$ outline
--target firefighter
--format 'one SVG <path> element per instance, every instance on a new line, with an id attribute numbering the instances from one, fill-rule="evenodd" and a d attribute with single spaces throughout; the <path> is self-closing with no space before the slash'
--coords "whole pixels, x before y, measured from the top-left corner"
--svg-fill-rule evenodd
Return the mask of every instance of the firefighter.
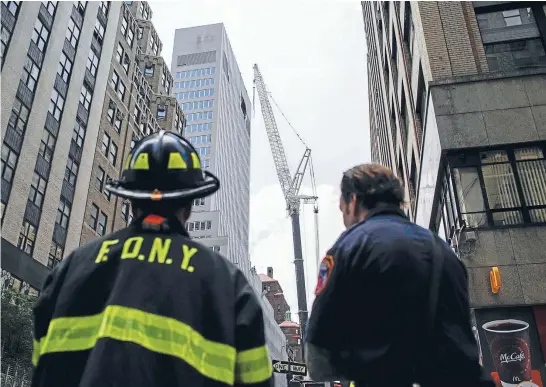
<path id="1" fill-rule="evenodd" d="M 184 226 L 190 215 L 192 200 L 209 196 L 219 189 L 219 181 L 212 173 L 202 170 L 200 159 L 191 144 L 186 139 L 171 132 L 161 131 L 141 139 L 127 158 L 120 182 L 109 182 L 107 188 L 111 193 L 130 200 L 135 219 L 128 227 L 93 241 L 77 249 L 52 270 L 34 309 L 35 327 L 33 387 L 160 386 L 272 386 L 272 367 L 266 344 L 261 305 L 252 288 L 241 271 L 226 259 L 190 238 Z"/>
<path id="2" fill-rule="evenodd" d="M 411 222 L 404 212 L 404 188 L 399 179 L 388 169 L 376 164 L 363 164 L 346 171 L 342 177 L 340 207 L 347 230 L 342 234 L 324 258 L 320 267 L 314 303 L 305 338 L 308 371 L 313 380 L 354 380 L 356 387 L 408 387 L 417 381 L 421 386 L 470 387 L 494 387 L 493 381 L 483 373 L 479 363 L 477 343 L 471 330 L 467 272 L 464 265 L 447 244 L 429 231 Z"/>

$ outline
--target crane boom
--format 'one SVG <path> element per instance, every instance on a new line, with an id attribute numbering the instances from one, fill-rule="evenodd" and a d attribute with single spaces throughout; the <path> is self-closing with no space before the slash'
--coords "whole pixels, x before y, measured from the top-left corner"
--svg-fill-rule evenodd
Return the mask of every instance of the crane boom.
<path id="1" fill-rule="evenodd" d="M 269 101 L 266 88 L 260 71 L 256 63 L 254 66 L 255 83 L 259 98 L 263 117 L 275 165 L 277 172 L 278 178 L 286 200 L 288 201 L 293 194 L 292 187 L 292 182 L 291 175 L 281 138 L 278 131 L 277 126 L 272 107 Z"/>
<path id="2" fill-rule="evenodd" d="M 276 122 L 263 78 L 256 63 L 254 66 L 254 82 L 257 90 L 266 129 L 277 173 L 285 198 L 289 215 L 290 215 L 292 222 L 294 257 L 299 315 L 300 324 L 302 335 L 305 334 L 308 318 L 304 263 L 303 256 L 300 225 L 299 210 L 301 201 L 316 204 L 317 196 L 298 196 L 304 175 L 311 158 L 311 151 L 307 146 L 296 173 L 292 179 L 282 142 L 278 131 Z M 315 191 L 314 181 L 313 179 L 313 190 Z"/>

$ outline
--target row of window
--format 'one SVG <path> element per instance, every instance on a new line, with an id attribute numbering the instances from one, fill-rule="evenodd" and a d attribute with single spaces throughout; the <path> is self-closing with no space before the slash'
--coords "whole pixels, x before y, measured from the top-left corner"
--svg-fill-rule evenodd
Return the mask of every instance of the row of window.
<path id="1" fill-rule="evenodd" d="M 176 78 L 179 79 L 189 78 L 194 77 L 206 75 L 212 75 L 216 73 L 216 68 L 214 67 L 210 67 L 212 68 L 204 68 L 185 71 L 177 72 L 176 74 Z"/>
<path id="2" fill-rule="evenodd" d="M 211 149 L 210 146 L 208 147 L 202 147 L 196 148 L 196 151 L 199 156 L 209 156 L 210 154 Z"/>
<path id="3" fill-rule="evenodd" d="M 485 13 L 480 13 L 480 7 L 476 8 L 476 15 L 488 63 L 489 71 L 507 71 L 518 69 L 541 66 L 546 66 L 546 56 L 537 22 L 537 18 L 544 19 L 546 6 L 542 6 L 539 2 L 529 7 L 525 7 Z"/>
<path id="4" fill-rule="evenodd" d="M 1 26 L 1 61 L 3 66 L 5 55 L 9 46 L 14 27 L 16 23 L 21 3 L 20 1 L 2 1 L 2 3 L 15 20 L 13 24 L 4 24 L 3 19 Z"/>
<path id="5" fill-rule="evenodd" d="M 122 121 L 122 113 L 120 109 L 117 109 L 116 104 L 111 99 L 108 106 L 107 116 L 108 120 L 113 126 L 117 133 L 120 133 L 121 129 Z"/>
<path id="6" fill-rule="evenodd" d="M 186 138 L 193 144 L 201 144 L 210 143 L 211 141 L 211 136 L 209 133 L 208 135 L 204 135 L 188 137 Z"/>
<path id="7" fill-rule="evenodd" d="M 103 168 L 99 167 L 98 166 L 95 176 L 94 186 L 97 191 L 103 194 L 105 198 L 109 201 L 111 200 L 111 195 L 109 191 L 105 190 L 105 186 L 108 181 L 109 179 L 110 181 L 110 176 L 108 176 Z"/>
<path id="8" fill-rule="evenodd" d="M 186 229 L 189 231 L 201 231 L 210 230 L 212 225 L 211 221 L 195 221 L 193 222 L 187 222 L 186 225 Z"/>
<path id="9" fill-rule="evenodd" d="M 112 72 L 112 77 L 110 81 L 110 85 L 114 91 L 115 91 L 122 103 L 123 103 L 125 95 L 126 90 L 126 86 L 120 78 L 118 74 L 114 69 Z"/>
<path id="10" fill-rule="evenodd" d="M 183 100 L 196 98 L 209 97 L 214 95 L 214 88 L 210 88 L 212 89 L 203 89 L 191 91 L 186 92 L 174 93 L 175 97 L 179 100 Z"/>
<path id="11" fill-rule="evenodd" d="M 185 132 L 188 133 L 200 132 L 212 130 L 212 123 L 198 123 L 200 124 L 196 124 L 186 125 Z"/>
<path id="12" fill-rule="evenodd" d="M 118 149 L 118 147 L 108 134 L 104 131 L 103 138 L 103 139 L 101 147 L 101 151 L 104 156 L 108 158 L 109 162 L 114 166 L 116 165 Z"/>
<path id="13" fill-rule="evenodd" d="M 214 85 L 214 78 L 202 78 L 204 79 L 190 80 L 192 81 L 175 82 L 175 88 L 192 88 L 204 86 Z"/>
<path id="14" fill-rule="evenodd" d="M 205 112 L 200 112 L 190 113 L 186 115 L 186 119 L 188 122 L 191 121 L 197 120 L 212 119 L 213 117 L 213 112 L 211 111 L 203 111 Z"/>
<path id="15" fill-rule="evenodd" d="M 183 103 L 182 102 L 181 107 L 183 111 L 198 109 L 207 108 L 212 108 L 214 105 L 214 100 L 203 100 L 201 101 L 196 101 Z"/>
<path id="16" fill-rule="evenodd" d="M 108 216 L 102 211 L 99 208 L 95 203 L 92 203 L 90 211 L 90 217 L 88 225 L 101 236 L 105 235 L 107 230 Z"/>
<path id="17" fill-rule="evenodd" d="M 122 21 L 120 32 L 125 37 L 126 41 L 130 48 L 132 48 L 133 47 L 134 37 L 135 32 L 133 28 L 133 22 L 129 27 L 128 22 L 127 15 L 124 14 Z"/>
<path id="18" fill-rule="evenodd" d="M 533 147 L 491 150 L 479 152 L 466 152 L 447 157 L 449 166 L 445 171 L 436 229 L 447 241 L 463 223 L 469 228 L 513 226 L 528 223 L 546 223 L 546 143 Z"/>
<path id="19" fill-rule="evenodd" d="M 206 201 L 205 198 L 198 198 L 193 200 L 193 206 L 204 206 Z"/>

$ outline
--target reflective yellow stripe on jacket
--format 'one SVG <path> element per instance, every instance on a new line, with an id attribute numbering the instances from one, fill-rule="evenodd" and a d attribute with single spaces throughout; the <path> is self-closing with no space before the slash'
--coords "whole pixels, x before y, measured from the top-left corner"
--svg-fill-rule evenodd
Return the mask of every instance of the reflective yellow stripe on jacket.
<path id="1" fill-rule="evenodd" d="M 268 379 L 272 376 L 272 364 L 267 347 L 264 344 L 264 346 L 244 351 L 238 352 L 236 360 L 236 373 L 235 378 L 237 382 L 245 384 L 250 384 L 262 382 Z"/>
<path id="2" fill-rule="evenodd" d="M 40 356 L 49 353 L 87 350 L 93 348 L 99 338 L 110 338 L 121 341 L 133 342 L 152 351 L 180 358 L 206 377 L 231 385 L 234 383 L 237 358 L 237 378 L 243 380 L 266 380 L 265 373 L 271 374 L 271 364 L 265 347 L 242 352 L 237 355 L 234 347 L 207 340 L 191 327 L 174 319 L 144 312 L 139 310 L 120 306 L 108 306 L 103 313 L 82 317 L 65 317 L 53 319 L 50 324 L 47 335 L 34 344 L 33 363 L 37 366 Z M 264 352 L 267 359 L 266 363 L 263 357 Z"/>

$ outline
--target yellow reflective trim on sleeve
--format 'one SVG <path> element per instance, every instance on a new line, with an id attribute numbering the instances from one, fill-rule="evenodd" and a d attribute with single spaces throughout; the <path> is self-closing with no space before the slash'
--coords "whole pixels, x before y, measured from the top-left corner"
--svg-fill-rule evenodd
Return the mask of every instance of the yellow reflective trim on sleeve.
<path id="1" fill-rule="evenodd" d="M 201 164 L 199 158 L 196 153 L 192 152 L 191 155 L 192 160 L 193 164 L 193 168 L 197 169 L 201 168 Z"/>
<path id="2" fill-rule="evenodd" d="M 40 342 L 36 340 L 33 340 L 33 346 L 32 359 L 32 363 L 35 367 L 37 366 L 40 355 Z"/>
<path id="3" fill-rule="evenodd" d="M 151 351 L 176 357 L 184 361 L 206 377 L 231 385 L 233 384 L 235 377 L 236 349 L 230 346 L 208 340 L 188 325 L 174 319 L 153 314 L 130 308 L 115 305 L 106 307 L 104 312 L 96 315 L 81 317 L 65 317 L 53 319 L 50 324 L 46 338 L 42 338 L 38 356 L 50 353 L 88 350 L 94 347 L 97 341 L 102 338 L 108 338 L 137 344 Z"/>
<path id="4" fill-rule="evenodd" d="M 169 155 L 168 167 L 166 168 L 171 169 L 187 169 L 187 165 L 181 154 L 177 152 L 171 152 Z"/>
<path id="5" fill-rule="evenodd" d="M 245 384 L 259 383 L 267 380 L 272 377 L 273 368 L 272 367 L 272 363 L 267 346 L 263 346 L 239 352 L 237 354 L 235 377 L 235 381 Z"/>
<path id="6" fill-rule="evenodd" d="M 132 169 L 139 170 L 149 170 L 149 155 L 146 153 L 139 153 L 137 157 L 133 164 Z"/>

